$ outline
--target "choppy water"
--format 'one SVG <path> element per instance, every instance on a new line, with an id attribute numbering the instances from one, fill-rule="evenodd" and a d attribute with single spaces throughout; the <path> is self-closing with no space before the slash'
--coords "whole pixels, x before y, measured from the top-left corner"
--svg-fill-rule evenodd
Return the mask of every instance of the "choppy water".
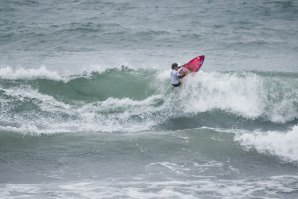
<path id="1" fill-rule="evenodd" d="M 193 1 L 66 1 L 2 0 L 0 6 L 0 198 L 294 198 L 298 197 L 298 33 L 298 5 L 296 1 Z M 170 66 L 172 62 L 184 63 L 199 54 L 205 54 L 206 58 L 202 70 L 187 77 L 179 89 L 172 89 L 169 80 Z"/>

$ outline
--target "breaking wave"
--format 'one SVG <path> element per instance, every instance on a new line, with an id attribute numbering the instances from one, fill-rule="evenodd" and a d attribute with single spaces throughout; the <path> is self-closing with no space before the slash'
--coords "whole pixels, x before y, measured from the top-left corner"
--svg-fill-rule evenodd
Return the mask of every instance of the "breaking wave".
<path id="1" fill-rule="evenodd" d="M 38 134 L 45 133 L 78 132 L 86 131 L 97 132 L 135 132 L 159 128 L 168 129 L 176 120 L 187 121 L 183 128 L 189 128 L 207 126 L 224 127 L 220 124 L 231 124 L 230 128 L 236 128 L 240 121 L 245 124 L 262 128 L 279 124 L 287 128 L 295 123 L 298 117 L 298 74 L 288 73 L 252 72 L 202 72 L 190 75 L 184 79 L 183 86 L 177 90 L 170 87 L 168 71 L 138 69 L 134 70 L 126 67 L 108 69 L 102 72 L 92 72 L 69 76 L 62 76 L 55 72 L 50 71 L 43 67 L 38 69 L 21 69 L 13 70 L 9 68 L 1 68 L 0 73 L 0 126 L 1 130 Z M 174 128 L 180 128 L 174 124 Z"/>

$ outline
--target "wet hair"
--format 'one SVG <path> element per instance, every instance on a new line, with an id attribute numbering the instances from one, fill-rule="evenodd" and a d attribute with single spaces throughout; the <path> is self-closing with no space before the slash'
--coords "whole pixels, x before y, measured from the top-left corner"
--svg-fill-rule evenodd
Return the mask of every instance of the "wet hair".
<path id="1" fill-rule="evenodd" d="M 171 67 L 173 69 L 179 66 L 178 65 L 177 63 L 173 63 Z"/>

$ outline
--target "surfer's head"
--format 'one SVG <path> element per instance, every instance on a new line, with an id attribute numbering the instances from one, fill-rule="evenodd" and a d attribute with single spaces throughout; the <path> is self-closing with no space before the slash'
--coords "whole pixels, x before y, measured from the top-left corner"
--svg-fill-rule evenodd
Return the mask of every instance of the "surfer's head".
<path id="1" fill-rule="evenodd" d="M 172 66 L 173 71 L 174 69 L 177 70 L 178 68 L 178 64 L 177 63 L 173 63 Z"/>

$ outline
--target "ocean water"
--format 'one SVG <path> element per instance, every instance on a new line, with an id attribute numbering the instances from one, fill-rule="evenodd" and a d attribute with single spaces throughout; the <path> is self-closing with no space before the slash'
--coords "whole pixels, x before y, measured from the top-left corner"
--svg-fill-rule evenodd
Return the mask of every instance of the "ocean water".
<path id="1" fill-rule="evenodd" d="M 102 198 L 107 199 L 130 198 L 138 199 L 169 198 L 183 199 L 212 198 L 298 198 L 298 13 L 298 2 L 293 0 L 234 1 L 192 0 L 153 1 L 133 0 L 69 0 L 65 1 L 51 0 L 46 1 L 28 0 L 0 0 L 0 198 Z M 174 90 L 170 84 L 170 67 L 173 62 L 182 64 L 201 54 L 207 56 L 200 72 L 185 77 L 182 87 Z"/>

